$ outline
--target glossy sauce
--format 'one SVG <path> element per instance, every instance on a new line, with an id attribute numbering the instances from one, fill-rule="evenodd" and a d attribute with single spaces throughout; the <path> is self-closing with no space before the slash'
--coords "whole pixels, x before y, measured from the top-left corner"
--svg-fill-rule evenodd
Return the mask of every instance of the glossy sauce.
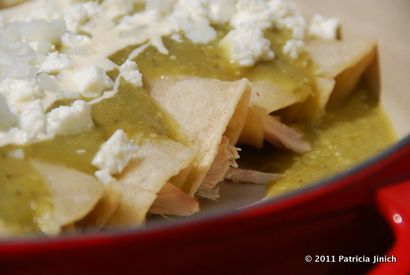
<path id="1" fill-rule="evenodd" d="M 138 144 L 147 139 L 169 138 L 183 143 L 184 138 L 179 129 L 179 125 L 161 109 L 159 105 L 154 101 L 144 89 L 134 87 L 124 81 L 121 85 L 120 90 L 115 97 L 104 100 L 92 107 L 92 117 L 96 126 L 89 131 L 67 136 L 58 136 L 51 140 L 41 142 L 23 147 L 25 154 L 25 159 L 19 160 L 8 158 L 7 153 L 12 149 L 1 148 L 0 155 L 0 222 L 17 234 L 21 234 L 39 231 L 37 220 L 44 212 L 52 210 L 51 198 L 46 184 L 30 164 L 30 159 L 37 159 L 59 164 L 90 174 L 94 173 L 96 169 L 91 162 L 100 147 L 117 129 L 122 129 L 127 132 L 131 140 Z"/>
<path id="2" fill-rule="evenodd" d="M 52 206 L 50 194 L 47 187 L 37 173 L 33 169 L 27 160 L 13 159 L 7 156 L 11 149 L 9 148 L 0 148 L 0 225 L 5 224 L 6 228 L 16 233 L 25 234 L 38 231 L 38 227 L 35 219 L 46 211 L 50 211 Z"/>
<path id="3" fill-rule="evenodd" d="M 274 196 L 297 189 L 324 178 L 343 171 L 373 156 L 382 150 L 393 144 L 396 138 L 386 115 L 378 103 L 371 98 L 366 88 L 358 88 L 343 106 L 333 110 L 328 111 L 320 125 L 313 124 L 295 125 L 293 126 L 303 132 L 312 145 L 312 150 L 300 155 L 291 153 L 287 151 L 271 148 L 265 151 L 259 151 L 249 148 L 242 153 L 240 163 L 245 166 L 266 171 L 283 173 L 283 177 L 271 185 L 268 196 Z"/>

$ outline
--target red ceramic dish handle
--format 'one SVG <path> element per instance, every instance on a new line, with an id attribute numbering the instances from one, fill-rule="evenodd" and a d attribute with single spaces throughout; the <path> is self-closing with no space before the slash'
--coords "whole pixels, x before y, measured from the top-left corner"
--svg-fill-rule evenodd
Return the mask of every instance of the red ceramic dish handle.
<path id="1" fill-rule="evenodd" d="M 410 274 L 410 179 L 404 180 L 404 182 L 380 189 L 377 194 L 377 201 L 379 209 L 392 228 L 395 238 L 395 242 L 392 248 L 388 252 L 388 256 L 396 263 L 386 263 L 378 264 L 376 268 L 372 270 L 371 274 L 375 275 L 394 274 Z"/>

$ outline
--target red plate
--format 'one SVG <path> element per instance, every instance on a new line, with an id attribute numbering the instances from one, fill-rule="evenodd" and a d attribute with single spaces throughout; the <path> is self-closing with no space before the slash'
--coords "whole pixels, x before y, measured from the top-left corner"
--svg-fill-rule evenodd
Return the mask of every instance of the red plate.
<path id="1" fill-rule="evenodd" d="M 0 274 L 167 274 L 292 274 L 360 274 L 374 267 L 372 263 L 374 256 L 393 255 L 396 259 L 396 263 L 379 264 L 372 272 L 376 274 L 404 274 L 410 271 L 410 226 L 410 136 L 393 147 L 371 160 L 347 172 L 284 196 L 237 211 L 218 212 L 178 222 L 151 225 L 144 229 L 77 236 L 69 236 L 52 239 L 28 239 L 4 241 L 0 244 Z M 342 256 L 355 258 L 363 263 L 346 263 Z"/>
<path id="2" fill-rule="evenodd" d="M 218 210 L 188 219 L 169 223 L 155 223 L 143 229 L 118 231 L 117 232 L 53 238 L 9 240 L 0 242 L 0 274 L 196 274 L 361 274 L 370 270 L 374 274 L 405 274 L 410 272 L 410 135 L 391 148 L 363 164 L 342 174 L 288 194 L 241 210 Z M 409 57 L 410 32 L 408 32 L 410 2 L 404 0 L 395 2 L 364 0 L 327 1 L 319 0 L 299 1 L 316 12 L 339 17 L 348 30 L 378 38 L 380 47 L 383 82 L 383 102 L 401 136 L 406 136 L 410 132 L 409 113 L 410 62 Z M 385 256 L 386 261 L 396 259 L 396 263 L 372 264 L 374 255 Z"/>

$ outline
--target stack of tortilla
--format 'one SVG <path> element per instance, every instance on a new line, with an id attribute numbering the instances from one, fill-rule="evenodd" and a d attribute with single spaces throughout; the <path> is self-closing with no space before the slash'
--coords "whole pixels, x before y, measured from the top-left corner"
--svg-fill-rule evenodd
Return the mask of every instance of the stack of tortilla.
<path id="1" fill-rule="evenodd" d="M 278 111 L 286 110 L 307 116 L 313 109 L 314 117 L 320 117 L 328 106 L 339 104 L 350 94 L 361 79 L 368 82 L 374 93 L 379 94 L 377 48 L 373 41 L 310 41 L 307 46 L 307 51 L 315 63 L 315 85 L 310 94 L 291 95 L 281 92 L 279 88 L 270 83 L 259 82 L 251 83 L 247 78 L 234 81 L 225 81 L 187 76 L 160 78 L 150 84 L 150 95 L 180 126 L 187 141 L 181 142 L 170 139 L 154 139 L 143 142 L 135 156 L 122 173 L 116 177 L 116 181 L 105 186 L 92 176 L 58 165 L 36 161 L 32 162 L 33 166 L 43 178 L 51 192 L 53 209 L 39 218 L 39 225 L 42 231 L 49 234 L 56 234 L 67 228 L 109 228 L 127 226 L 136 226 L 144 223 L 148 213 L 187 216 L 199 211 L 197 195 L 217 200 L 219 196 L 217 185 L 227 177 L 246 182 L 270 181 L 277 177 L 254 171 L 240 171 L 235 162 L 239 155 L 236 145 L 245 144 L 261 148 L 265 141 L 300 153 L 309 150 L 309 144 L 303 140 L 302 136 L 279 120 L 275 115 Z M 7 231 L 0 227 L 0 235 Z"/>

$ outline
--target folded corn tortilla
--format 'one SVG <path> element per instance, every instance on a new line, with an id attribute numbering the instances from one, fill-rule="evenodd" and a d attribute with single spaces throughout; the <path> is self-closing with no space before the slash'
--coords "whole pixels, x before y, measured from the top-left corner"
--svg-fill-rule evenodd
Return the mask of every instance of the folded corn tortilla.
<path id="1" fill-rule="evenodd" d="M 53 235 L 60 233 L 63 226 L 69 225 L 85 217 L 94 207 L 103 195 L 104 189 L 103 185 L 94 177 L 70 168 L 40 161 L 31 161 L 32 165 L 43 179 L 51 194 L 51 200 L 52 207 L 50 211 L 45 211 L 37 220 L 39 226 L 42 232 Z"/>
<path id="2" fill-rule="evenodd" d="M 248 110 L 250 95 L 250 90 L 249 81 L 245 79 L 237 81 L 223 81 L 212 79 L 192 77 L 180 77 L 176 78 L 158 79 L 152 83 L 151 92 L 152 97 L 181 125 L 183 131 L 186 135 L 189 143 L 195 151 L 195 158 L 185 181 L 182 186 L 182 190 L 192 195 L 196 193 L 213 162 L 224 134 L 232 144 L 236 144 L 244 125 Z"/>
<path id="3" fill-rule="evenodd" d="M 97 204 L 94 208 L 85 218 L 80 221 L 77 225 L 79 227 L 84 231 L 92 229 L 93 230 L 99 230 L 103 228 L 116 210 L 120 202 L 121 198 L 121 190 L 117 181 L 116 183 L 105 186 L 103 195 Z"/>
<path id="4" fill-rule="evenodd" d="M 146 216 L 158 193 L 169 180 L 171 178 L 190 165 L 195 155 L 192 149 L 184 145 L 168 139 L 161 139 L 157 140 L 148 140 L 143 143 L 134 158 L 118 178 L 118 184 L 121 195 L 119 203 L 115 211 L 105 225 L 111 227 L 126 226 L 135 226 L 144 223 Z"/>
<path id="5" fill-rule="evenodd" d="M 318 91 L 320 106 L 323 110 L 327 104 L 334 105 L 342 103 L 347 96 L 353 91 L 359 80 L 363 77 L 374 84 L 369 86 L 374 94 L 379 95 L 379 77 L 377 51 L 377 43 L 372 40 L 347 40 L 337 41 L 312 41 L 306 45 L 306 50 L 313 60 L 316 68 L 315 73 L 318 79 Z"/>
<path id="6" fill-rule="evenodd" d="M 275 111 L 281 110 L 281 115 L 289 120 L 320 120 L 327 106 L 331 107 L 340 104 L 354 89 L 362 78 L 377 98 L 380 92 L 380 81 L 378 65 L 377 45 L 375 41 L 369 40 L 349 40 L 343 41 L 335 40 L 329 41 L 315 40 L 309 42 L 306 47 L 306 51 L 311 57 L 315 67 L 315 76 L 316 92 L 312 91 L 308 96 L 300 96 L 298 97 L 291 93 L 284 91 L 275 90 L 274 86 L 263 83 L 251 84 L 256 87 L 252 92 L 251 104 L 243 131 L 238 142 L 253 146 L 257 148 L 261 148 L 264 140 L 262 120 L 264 116 Z"/>

